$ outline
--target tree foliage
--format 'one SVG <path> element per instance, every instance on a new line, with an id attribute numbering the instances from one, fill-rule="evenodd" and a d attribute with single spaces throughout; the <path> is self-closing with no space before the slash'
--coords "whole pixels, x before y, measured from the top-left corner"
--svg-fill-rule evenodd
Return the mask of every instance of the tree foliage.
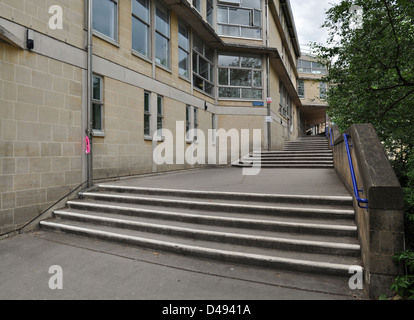
<path id="1" fill-rule="evenodd" d="M 357 123 L 369 123 L 373 124 L 389 155 L 398 178 L 405 192 L 406 233 L 408 247 L 414 250 L 414 156 L 413 152 L 414 146 L 414 0 L 344 0 L 327 11 L 327 18 L 323 26 L 331 31 L 326 44 L 313 44 L 321 61 L 329 61 L 329 75 L 324 79 L 331 84 L 328 94 L 329 114 L 342 131 Z M 357 8 L 363 17 L 359 22 L 355 13 Z"/>

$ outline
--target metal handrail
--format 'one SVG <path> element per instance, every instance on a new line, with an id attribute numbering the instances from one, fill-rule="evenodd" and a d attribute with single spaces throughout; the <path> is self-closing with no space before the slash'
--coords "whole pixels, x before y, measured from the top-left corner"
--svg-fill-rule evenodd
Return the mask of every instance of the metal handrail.
<path id="1" fill-rule="evenodd" d="M 333 136 L 332 127 L 330 127 L 330 132 L 329 130 L 330 134 L 330 142 L 332 148 L 334 146 L 333 141 Z"/>
<path id="2" fill-rule="evenodd" d="M 358 203 L 358 207 L 364 209 L 368 209 L 368 199 L 364 199 L 360 197 L 359 193 L 364 191 L 359 189 L 358 188 L 353 163 L 350 150 L 349 141 L 350 135 L 346 134 L 344 134 L 344 140 L 347 153 L 348 159 L 351 175 L 353 185 L 353 189 L 355 196 L 356 199 Z M 360 205 L 362 204 L 367 204 L 364 206 Z"/>

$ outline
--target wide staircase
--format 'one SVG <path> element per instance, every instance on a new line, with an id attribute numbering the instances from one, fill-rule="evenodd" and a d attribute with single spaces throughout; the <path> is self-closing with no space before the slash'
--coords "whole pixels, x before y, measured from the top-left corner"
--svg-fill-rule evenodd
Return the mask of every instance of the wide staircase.
<path id="1" fill-rule="evenodd" d="M 193 257 L 252 266 L 278 269 L 299 272 L 350 277 L 349 272 L 351 266 L 361 265 L 360 258 L 360 246 L 357 239 L 357 232 L 352 196 L 314 195 L 291 195 L 192 190 L 139 187 L 114 183 L 97 185 L 94 189 L 79 194 L 79 199 L 67 202 L 66 208 L 54 211 L 54 217 L 40 222 L 42 229 L 70 234 L 154 250 L 170 252 Z M 287 145 L 284 155 L 289 158 L 297 152 L 307 159 L 314 153 L 332 157 L 324 142 L 313 138 L 311 144 L 302 144 L 304 140 Z M 312 168 L 314 163 L 307 162 L 307 167 Z"/>
<path id="2" fill-rule="evenodd" d="M 234 165 L 240 167 L 249 167 L 253 164 L 258 165 L 259 163 L 262 168 L 334 168 L 333 153 L 329 146 L 328 140 L 324 137 L 311 137 L 302 137 L 293 142 L 286 142 L 285 147 L 283 151 L 262 151 L 260 155 L 256 154 L 251 154 L 246 158 L 238 160 Z"/>

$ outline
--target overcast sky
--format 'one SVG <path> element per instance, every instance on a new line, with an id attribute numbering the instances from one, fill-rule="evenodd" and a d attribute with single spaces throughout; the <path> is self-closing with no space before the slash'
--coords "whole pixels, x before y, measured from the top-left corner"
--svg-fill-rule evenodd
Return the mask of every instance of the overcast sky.
<path id="1" fill-rule="evenodd" d="M 308 45 L 310 42 L 325 43 L 328 36 L 327 29 L 321 28 L 321 26 L 325 20 L 325 13 L 332 5 L 340 2 L 340 0 L 290 0 L 300 43 L 302 45 Z"/>

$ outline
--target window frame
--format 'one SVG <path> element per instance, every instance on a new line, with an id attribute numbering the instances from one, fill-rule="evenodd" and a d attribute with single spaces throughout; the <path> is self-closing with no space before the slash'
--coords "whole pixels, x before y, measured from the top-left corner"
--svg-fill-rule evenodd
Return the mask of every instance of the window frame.
<path id="1" fill-rule="evenodd" d="M 166 69 L 170 70 L 171 66 L 171 20 L 170 11 L 158 3 L 155 7 L 154 13 L 155 17 L 154 28 L 154 32 L 155 52 L 154 57 L 156 65 Z M 168 53 L 167 64 L 169 65 L 164 65 L 163 63 L 156 61 L 158 60 L 157 55 L 157 35 L 158 35 L 164 39 L 167 40 L 168 45 L 167 50 L 168 48 Z M 164 13 L 166 16 L 168 20 L 168 35 L 165 34 L 161 31 L 157 29 L 157 14 L 158 10 Z"/>
<path id="2" fill-rule="evenodd" d="M 140 52 L 136 50 L 132 47 L 132 52 L 146 59 L 150 59 L 151 61 L 152 55 L 152 8 L 151 1 L 149 0 L 145 0 L 147 3 L 148 7 L 149 17 L 148 22 L 144 21 L 134 13 L 133 6 L 133 2 L 138 0 L 132 0 L 131 3 L 131 17 L 132 15 L 131 22 L 131 46 L 132 46 L 134 38 L 134 30 L 133 25 L 134 19 L 138 20 L 138 21 L 147 26 L 148 30 L 147 29 L 148 35 L 148 53 L 147 55 Z"/>
<path id="3" fill-rule="evenodd" d="M 223 1 L 224 2 L 218 2 L 217 8 L 217 12 L 225 8 L 227 12 L 227 17 L 226 22 L 220 22 L 218 12 L 217 15 L 217 33 L 221 36 L 246 39 L 261 40 L 263 39 L 263 11 L 262 4 L 260 9 L 255 8 L 251 7 L 247 7 L 243 6 L 243 1 L 238 1 L 241 3 L 231 3 Z M 230 22 L 230 10 L 237 10 L 237 9 L 249 11 L 249 25 L 244 25 Z M 258 30 L 260 31 L 260 36 L 258 37 L 243 36 L 243 29 Z M 232 35 L 224 33 L 222 28 L 220 32 L 220 29 L 224 26 L 238 28 L 238 35 Z M 260 21 L 257 25 L 256 20 L 256 13 L 258 13 L 260 17 Z"/>
<path id="4" fill-rule="evenodd" d="M 193 66 L 192 71 L 192 80 L 193 88 L 209 96 L 214 97 L 215 81 L 214 73 L 215 67 L 215 63 L 209 59 L 206 55 L 206 48 L 214 53 L 212 57 L 214 61 L 215 56 L 214 49 L 209 46 L 197 35 L 193 31 L 192 42 L 192 62 Z M 199 73 L 200 65 L 200 58 L 204 60 L 207 64 L 208 68 L 207 69 L 208 79 Z M 206 88 L 206 83 L 211 85 L 211 93 L 202 89 L 195 85 L 195 78 L 199 78 L 203 83 L 203 87 Z M 202 51 L 204 52 L 199 52 L 199 51 L 194 44 L 195 39 L 199 39 L 202 44 Z M 193 68 L 196 63 L 197 68 Z"/>
<path id="5" fill-rule="evenodd" d="M 157 125 L 158 136 L 160 137 L 162 136 L 160 132 L 158 130 L 162 130 L 164 127 L 164 96 L 158 95 L 157 96 Z M 161 126 L 159 125 L 160 123 L 161 120 Z M 160 111 L 161 109 L 161 113 Z"/>
<path id="6" fill-rule="evenodd" d="M 182 22 L 180 20 L 178 23 L 178 70 L 179 76 L 185 78 L 186 80 L 190 80 L 191 71 L 190 67 L 191 63 L 191 53 L 190 28 Z M 180 73 L 180 50 L 181 50 L 187 54 L 187 75 L 184 75 Z M 183 48 L 180 44 L 180 38 L 179 40 L 180 34 L 180 27 L 185 29 L 187 33 L 187 43 L 188 49 Z"/>
<path id="7" fill-rule="evenodd" d="M 247 54 L 234 54 L 230 52 L 220 52 L 218 55 L 218 61 L 217 65 L 218 75 L 219 81 L 217 85 L 218 87 L 218 99 L 223 100 L 230 99 L 235 100 L 262 101 L 264 93 L 264 78 L 263 80 L 264 72 L 263 58 L 261 55 Z M 232 85 L 231 70 L 242 70 L 250 72 L 250 80 L 251 86 L 236 85 Z M 230 66 L 220 65 L 220 56 L 227 56 L 238 57 L 238 66 Z M 243 58 L 257 58 L 260 62 L 260 68 L 254 67 L 243 67 Z M 261 91 L 261 97 L 257 98 L 247 98 L 243 96 L 244 90 L 254 90 Z M 220 89 L 226 89 L 231 90 L 239 90 L 239 96 L 225 97 L 220 95 Z M 220 84 L 220 70 L 227 70 L 227 84 Z M 255 86 L 255 73 L 260 72 L 260 86 Z"/>
<path id="8" fill-rule="evenodd" d="M 112 2 L 115 6 L 114 22 L 112 27 L 114 28 L 113 32 L 114 34 L 114 38 L 98 30 L 93 26 L 93 34 L 115 45 L 119 46 L 119 0 L 105 0 Z"/>
<path id="9" fill-rule="evenodd" d="M 101 137 L 105 136 L 104 125 L 104 81 L 102 76 L 95 74 L 93 74 L 93 84 L 95 84 L 95 79 L 99 79 L 99 99 L 95 99 L 94 93 L 94 89 L 95 87 L 93 85 L 92 92 L 92 120 L 91 118 L 92 126 L 92 132 L 93 136 Z M 100 112 L 100 129 L 96 129 L 94 124 L 95 114 L 94 106 L 97 106 L 95 105 L 99 106 Z"/>
<path id="10" fill-rule="evenodd" d="M 305 81 L 303 79 L 299 79 L 298 82 L 297 86 L 298 88 L 298 95 L 300 99 L 304 99 L 305 97 Z"/>
<path id="11" fill-rule="evenodd" d="M 144 122 L 143 120 L 144 128 L 144 138 L 150 138 L 151 136 L 151 121 L 152 117 L 151 108 L 151 93 L 147 91 L 144 91 Z M 145 132 L 146 122 L 146 117 L 148 117 L 148 134 Z M 148 102 L 148 106 L 146 106 L 146 102 Z M 148 97 L 147 101 L 146 98 L 146 97 Z"/>

